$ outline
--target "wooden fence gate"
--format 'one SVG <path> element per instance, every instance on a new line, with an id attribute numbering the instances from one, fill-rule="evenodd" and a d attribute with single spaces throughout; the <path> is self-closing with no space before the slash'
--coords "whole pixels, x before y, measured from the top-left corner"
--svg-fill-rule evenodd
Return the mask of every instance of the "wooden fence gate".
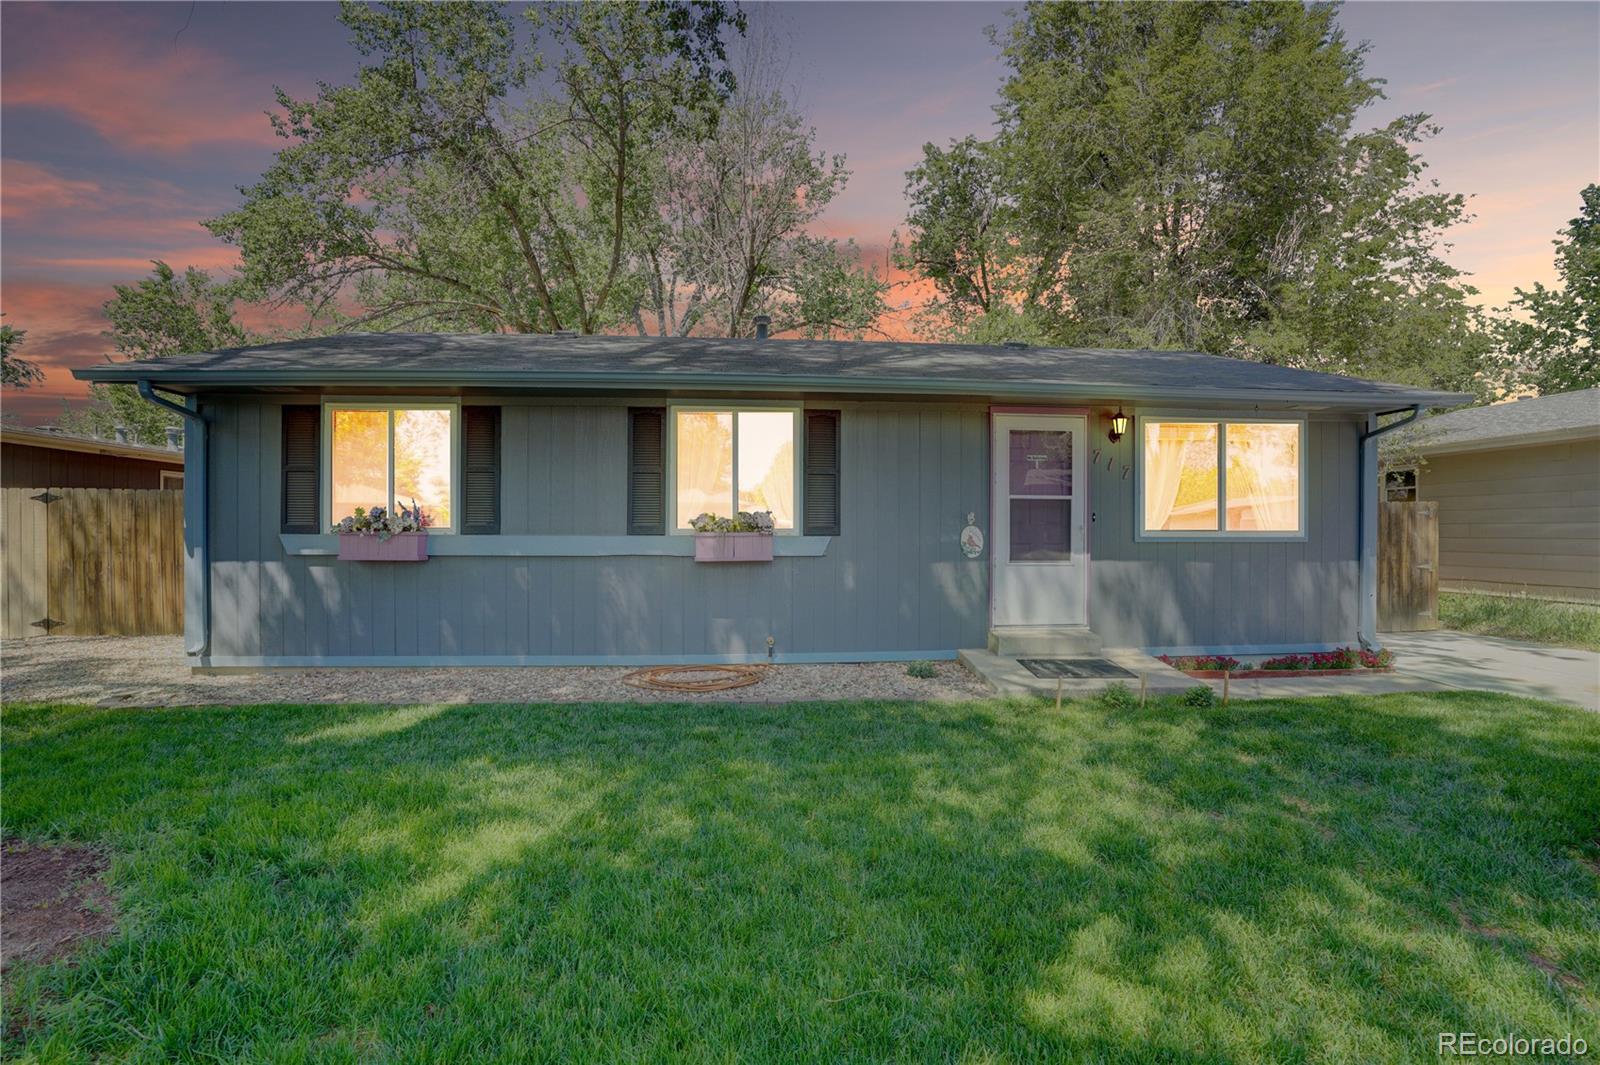
<path id="1" fill-rule="evenodd" d="M 1400 632 L 1438 629 L 1438 529 L 1437 502 L 1382 502 L 1379 515 L 1378 596 L 1378 627 L 1380 631 Z"/>
<path id="2" fill-rule="evenodd" d="M 39 635 L 158 635 L 182 632 L 183 493 L 179 490 L 66 488 L 4 488 L 0 516 L 0 555 L 5 563 L 0 635 L 7 639 Z"/>

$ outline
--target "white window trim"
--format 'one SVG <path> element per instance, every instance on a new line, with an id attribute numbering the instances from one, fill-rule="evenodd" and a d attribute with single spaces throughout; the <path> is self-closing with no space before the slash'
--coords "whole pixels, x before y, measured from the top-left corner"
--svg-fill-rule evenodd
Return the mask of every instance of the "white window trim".
<path id="1" fill-rule="evenodd" d="M 162 470 L 160 474 L 160 489 L 165 490 L 181 490 L 183 486 L 183 471 Z"/>
<path id="2" fill-rule="evenodd" d="M 459 401 L 424 397 L 410 398 L 379 397 L 375 398 L 324 398 L 322 402 L 320 475 L 322 486 L 319 504 L 322 514 L 321 526 L 326 530 L 332 527 L 332 502 L 333 488 L 332 465 L 332 410 L 381 410 L 385 411 L 442 409 L 451 411 L 450 472 L 450 509 L 453 523 L 448 527 L 429 527 L 430 535 L 452 535 L 458 532 L 459 498 L 460 490 L 461 418 Z M 389 432 L 390 491 L 392 486 L 394 450 L 392 417 Z"/>
<path id="3" fill-rule="evenodd" d="M 1135 475 L 1134 495 L 1136 542 L 1232 541 L 1265 542 L 1302 542 L 1308 540 L 1308 502 L 1309 498 L 1308 463 L 1309 438 L 1307 417 L 1297 414 L 1265 415 L 1258 411 L 1245 414 L 1175 410 L 1141 411 L 1136 412 L 1132 430 L 1135 435 Z M 1144 426 L 1146 422 L 1181 422 L 1213 424 L 1217 425 L 1218 495 L 1218 530 L 1151 531 L 1145 527 L 1146 510 L 1144 496 L 1145 439 Z M 1225 530 L 1227 500 L 1226 427 L 1227 423 L 1296 424 L 1299 428 L 1299 500 L 1298 532 L 1236 530 Z"/>
<path id="4" fill-rule="evenodd" d="M 744 401 L 730 402 L 725 399 L 700 402 L 680 402 L 669 405 L 668 412 L 666 477 L 667 503 L 671 510 L 669 535 L 693 535 L 694 529 L 676 524 L 678 516 L 676 467 L 677 463 L 677 416 L 680 411 L 694 412 L 787 411 L 793 415 L 794 467 L 794 529 L 774 529 L 775 536 L 797 536 L 802 534 L 804 525 L 803 498 L 804 485 L 803 454 L 804 408 L 800 405 L 782 402 Z M 738 477 L 738 432 L 735 418 L 732 463 L 732 503 L 737 513 Z"/>
<path id="5" fill-rule="evenodd" d="M 1414 463 L 1383 468 L 1381 489 L 1383 502 L 1396 501 L 1389 498 L 1389 488 L 1388 479 L 1391 474 L 1409 472 L 1413 474 L 1411 489 L 1413 495 L 1410 502 L 1419 501 L 1420 477 L 1418 466 Z"/>

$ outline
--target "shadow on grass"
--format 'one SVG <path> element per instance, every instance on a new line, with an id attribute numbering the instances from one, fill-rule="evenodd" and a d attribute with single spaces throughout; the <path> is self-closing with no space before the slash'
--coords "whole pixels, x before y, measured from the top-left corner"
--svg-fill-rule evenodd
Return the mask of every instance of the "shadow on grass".
<path id="1" fill-rule="evenodd" d="M 1167 705 L 1123 713 L 1042 704 L 319 708 L 136 712 L 7 709 L 6 833 L 108 840 L 121 856 L 112 871 L 130 912 L 125 936 L 79 965 L 24 972 L 6 1009 L 31 1014 L 32 1049 L 97 1047 L 118 1054 L 146 1039 L 176 1056 L 549 1060 L 798 1059 L 1221 1061 L 1432 1059 L 1437 1031 L 1579 1034 L 1600 1045 L 1600 903 L 1590 861 L 1600 850 L 1600 719 L 1503 697 L 1459 694 L 1247 704 L 1203 713 Z"/>

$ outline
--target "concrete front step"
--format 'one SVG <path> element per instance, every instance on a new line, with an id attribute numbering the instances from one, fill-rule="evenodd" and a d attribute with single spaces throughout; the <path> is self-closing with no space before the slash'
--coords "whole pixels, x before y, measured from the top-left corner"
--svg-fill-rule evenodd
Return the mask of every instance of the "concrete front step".
<path id="1" fill-rule="evenodd" d="M 988 636 L 988 650 L 992 653 L 1007 658 L 1092 658 L 1101 655 L 1102 645 L 1101 638 L 1086 626 L 1001 626 L 990 629 Z"/>
<path id="2" fill-rule="evenodd" d="M 1146 692 L 1153 694 L 1169 694 L 1183 691 L 1203 682 L 1195 680 L 1137 649 L 1111 649 L 1092 656 L 1110 661 L 1134 674 L 1132 678 L 1101 678 L 1065 679 L 1060 683 L 1064 698 L 1091 695 L 1119 681 L 1136 692 L 1140 691 L 1142 678 Z M 986 650 L 959 650 L 959 659 L 997 693 L 1003 695 L 1029 695 L 1053 697 L 1057 689 L 1057 679 L 1036 677 L 1017 662 L 1015 657 L 1001 656 Z"/>

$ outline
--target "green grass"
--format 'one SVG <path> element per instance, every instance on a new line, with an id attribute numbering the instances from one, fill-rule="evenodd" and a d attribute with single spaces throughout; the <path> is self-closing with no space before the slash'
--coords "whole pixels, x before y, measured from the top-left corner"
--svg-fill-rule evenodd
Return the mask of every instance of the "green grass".
<path id="1" fill-rule="evenodd" d="M 4 832 L 13 837 L 104 842 L 124 915 L 119 935 L 68 964 L 17 967 L 7 978 L 5 1055 L 39 1061 L 950 1061 L 1309 1062 L 1434 1061 L 1439 1030 L 1580 1036 L 1600 1047 L 1600 716 L 1506 696 L 1456 693 L 1249 703 L 1206 709 L 1000 702 L 969 705 L 309 707 L 144 711 L 58 707 L 5 708 Z"/>
<path id="2" fill-rule="evenodd" d="M 1471 593 L 1440 592 L 1438 606 L 1440 622 L 1445 628 L 1465 632 L 1596 651 L 1600 651 L 1600 606 L 1559 602 L 1534 598 L 1499 596 Z"/>

